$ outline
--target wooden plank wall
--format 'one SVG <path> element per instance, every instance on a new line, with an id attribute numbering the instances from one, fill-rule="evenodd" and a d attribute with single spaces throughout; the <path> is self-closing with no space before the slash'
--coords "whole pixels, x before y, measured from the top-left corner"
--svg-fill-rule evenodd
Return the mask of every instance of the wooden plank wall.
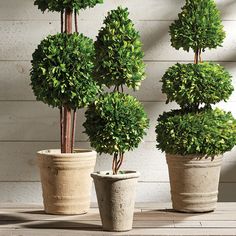
<path id="1" fill-rule="evenodd" d="M 29 75 L 31 55 L 39 42 L 48 34 L 56 33 L 59 29 L 59 15 L 48 13 L 42 14 L 33 4 L 33 0 L 0 0 L 0 142 L 0 202 L 32 202 L 40 203 L 42 199 L 38 173 L 35 161 L 35 154 L 37 150 L 59 147 L 58 111 L 50 108 L 40 102 L 36 102 L 29 85 Z M 127 6 L 131 13 L 131 17 L 141 34 L 147 67 L 147 77 L 140 90 L 135 94 L 143 103 L 150 119 L 151 125 L 147 135 L 138 149 L 127 154 L 125 162 L 125 168 L 139 170 L 142 174 L 138 185 L 137 202 L 143 202 L 147 201 L 162 202 L 170 201 L 168 175 L 164 155 L 155 148 L 155 134 L 154 129 L 158 115 L 165 111 L 177 106 L 173 104 L 165 105 L 165 96 L 161 94 L 161 86 L 159 81 L 164 72 L 168 67 L 177 62 L 191 62 L 194 54 L 174 50 L 170 45 L 168 31 L 168 27 L 175 18 L 184 2 L 183 0 L 105 0 L 104 4 L 80 13 L 79 31 L 95 39 L 107 11 L 119 5 Z M 217 4 L 221 10 L 227 37 L 222 48 L 217 50 L 207 51 L 204 55 L 204 59 L 219 62 L 229 70 L 233 76 L 234 85 L 236 82 L 236 0 L 218 0 Z M 223 167 L 220 186 L 220 201 L 236 201 L 236 149 L 226 154 Z M 89 146 L 87 138 L 82 132 L 82 126 L 84 110 L 80 110 L 78 119 L 77 140 L 82 148 Z M 112 159 L 107 156 L 102 156 L 98 160 L 96 169 L 110 169 Z M 236 92 L 234 92 L 229 102 L 220 104 L 220 106 L 236 114 Z M 96 199 L 93 189 L 92 202 Z"/>

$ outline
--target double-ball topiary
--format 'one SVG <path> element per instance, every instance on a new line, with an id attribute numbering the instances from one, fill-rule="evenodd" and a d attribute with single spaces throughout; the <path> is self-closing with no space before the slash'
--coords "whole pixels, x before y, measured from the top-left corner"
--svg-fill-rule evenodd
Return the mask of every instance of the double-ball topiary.
<path id="1" fill-rule="evenodd" d="M 90 39 L 81 34 L 74 33 L 69 35 L 64 33 L 59 33 L 53 36 L 49 36 L 41 42 L 33 54 L 31 74 L 31 84 L 35 95 L 37 99 L 53 107 L 57 107 L 59 108 L 65 105 L 72 109 L 85 107 L 90 103 L 94 101 L 97 95 L 99 87 L 93 79 L 92 73 L 94 68 L 95 52 L 92 39 Z"/>
<path id="2" fill-rule="evenodd" d="M 134 89 L 139 87 L 141 82 L 145 77 L 143 58 L 144 55 L 141 49 L 140 37 L 132 22 L 128 17 L 129 14 L 127 8 L 118 7 L 117 9 L 110 12 L 104 22 L 105 26 L 100 31 L 95 44 L 96 57 L 95 66 L 95 77 L 97 81 L 101 86 L 112 87 L 114 88 L 112 93 L 104 93 L 94 104 L 90 105 L 86 113 L 86 122 L 84 123 L 85 131 L 88 135 L 92 146 L 100 153 L 107 153 L 113 156 L 113 164 L 112 166 L 113 174 L 118 174 L 124 158 L 124 153 L 137 147 L 145 134 L 145 130 L 149 125 L 149 121 L 142 105 L 133 97 L 123 93 L 123 85 Z"/>

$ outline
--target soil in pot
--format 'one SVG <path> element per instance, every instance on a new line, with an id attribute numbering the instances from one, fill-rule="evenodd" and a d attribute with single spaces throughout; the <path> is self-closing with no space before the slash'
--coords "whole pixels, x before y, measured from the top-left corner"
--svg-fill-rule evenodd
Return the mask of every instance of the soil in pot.
<path id="1" fill-rule="evenodd" d="M 175 210 L 183 212 L 207 212 L 214 211 L 216 207 L 217 202 L 219 181 L 220 176 L 220 172 L 222 160 L 222 156 L 217 156 L 211 157 L 203 155 L 188 155 L 190 156 L 171 155 L 167 154 L 166 156 L 169 170 L 169 174 L 171 189 L 171 195 L 173 207 Z"/>
<path id="2" fill-rule="evenodd" d="M 133 171 L 129 171 L 121 172 L 124 174 L 113 175 L 108 171 L 103 172 L 94 173 L 91 175 L 94 180 L 95 187 L 98 201 L 99 209 L 103 227 L 104 230 L 109 231 L 115 231 L 117 232 L 128 231 L 132 229 L 135 200 L 137 180 L 140 175 L 138 172 Z"/>
<path id="3" fill-rule="evenodd" d="M 95 151 L 87 150 L 78 150 L 74 153 L 64 153 L 62 154 L 60 150 L 45 150 L 37 153 L 37 158 L 40 171 L 45 212 L 51 214 L 82 214 L 87 213 L 90 206 L 90 199 L 92 180 L 90 175 L 94 170 L 97 155 Z"/>

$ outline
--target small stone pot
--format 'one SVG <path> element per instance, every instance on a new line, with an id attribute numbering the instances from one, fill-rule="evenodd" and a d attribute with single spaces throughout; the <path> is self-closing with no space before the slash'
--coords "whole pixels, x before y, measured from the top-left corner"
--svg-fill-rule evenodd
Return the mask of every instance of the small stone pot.
<path id="1" fill-rule="evenodd" d="M 97 155 L 95 151 L 87 150 L 78 150 L 74 153 L 63 153 L 59 150 L 46 150 L 37 152 L 37 159 L 40 170 L 40 174 L 43 194 L 44 208 L 46 213 L 63 215 L 80 214 L 87 213 L 90 206 L 90 200 L 92 180 L 90 175 L 94 170 Z"/>
<path id="2" fill-rule="evenodd" d="M 101 172 L 90 174 L 94 180 L 100 214 L 102 222 L 103 229 L 106 231 L 110 231 L 119 232 L 128 231 L 132 229 L 136 190 L 137 181 L 140 174 L 134 171 L 125 171 L 124 174 L 112 175 L 112 173 L 108 171 L 103 171 L 105 172 Z"/>
<path id="3" fill-rule="evenodd" d="M 220 174 L 222 160 L 222 156 L 216 156 L 212 157 L 204 155 L 189 155 L 185 156 L 177 155 L 173 155 L 167 154 L 166 157 L 169 170 L 169 174 L 171 189 L 171 194 L 173 209 L 182 212 L 207 212 L 214 211 L 216 207 L 218 196 L 218 190 Z"/>

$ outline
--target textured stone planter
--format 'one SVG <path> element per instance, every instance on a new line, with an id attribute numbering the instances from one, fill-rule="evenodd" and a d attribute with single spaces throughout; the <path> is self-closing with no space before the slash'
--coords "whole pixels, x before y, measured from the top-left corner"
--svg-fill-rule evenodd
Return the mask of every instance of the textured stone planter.
<path id="1" fill-rule="evenodd" d="M 109 171 L 105 172 L 93 173 L 91 176 L 93 177 L 96 191 L 101 219 L 102 221 L 103 229 L 107 231 L 115 231 L 117 232 L 128 231 L 132 229 L 135 200 L 137 180 L 140 175 L 138 172 L 132 171 L 126 171 L 125 174 L 113 175 Z"/>
<path id="2" fill-rule="evenodd" d="M 222 156 L 208 157 L 201 155 L 191 155 L 187 156 L 175 155 L 171 155 L 167 154 L 166 157 L 169 170 L 169 174 L 171 189 L 171 195 L 173 207 L 175 210 L 183 212 L 207 212 L 215 210 L 217 202 L 218 192 L 219 179 L 222 160 Z"/>
<path id="3" fill-rule="evenodd" d="M 77 150 L 76 153 L 70 154 L 61 154 L 61 150 L 45 150 L 37 153 L 37 158 L 40 171 L 45 212 L 52 214 L 83 214 L 87 212 L 90 206 L 90 196 L 92 181 L 90 175 L 94 170 L 96 159 L 96 152 L 88 150 Z"/>

